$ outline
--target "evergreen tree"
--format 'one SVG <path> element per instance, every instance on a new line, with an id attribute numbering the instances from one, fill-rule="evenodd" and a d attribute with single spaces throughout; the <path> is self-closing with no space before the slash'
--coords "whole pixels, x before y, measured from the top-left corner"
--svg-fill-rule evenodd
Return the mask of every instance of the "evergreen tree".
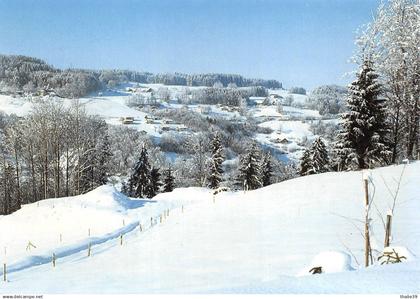
<path id="1" fill-rule="evenodd" d="M 216 134 L 213 139 L 211 145 L 211 149 L 212 155 L 210 163 L 210 176 L 208 180 L 209 180 L 209 187 L 213 189 L 217 189 L 220 185 L 220 183 L 222 180 L 222 176 L 223 172 L 222 165 L 224 158 L 223 150 L 219 134 Z"/>
<path id="2" fill-rule="evenodd" d="M 304 152 L 300 160 L 299 175 L 304 176 L 310 174 L 310 172 L 312 169 L 312 160 L 311 158 L 312 154 L 311 149 L 307 148 Z"/>
<path id="3" fill-rule="evenodd" d="M 146 190 L 146 194 L 148 198 L 152 198 L 158 194 L 162 185 L 160 178 L 161 174 L 160 176 L 159 168 L 155 168 L 153 167 L 150 173 L 150 182 L 149 186 L 147 186 Z"/>
<path id="4" fill-rule="evenodd" d="M 262 186 L 267 186 L 271 184 L 271 179 L 273 175 L 273 170 L 271 156 L 269 153 L 265 153 L 267 154 L 264 154 L 263 161 L 261 165 L 261 178 Z"/>
<path id="5" fill-rule="evenodd" d="M 248 150 L 241 158 L 240 160 L 238 181 L 241 186 L 246 190 L 253 190 L 261 187 L 262 185 L 260 178 L 260 173 L 259 154 L 258 149 L 256 144 L 254 143 Z"/>
<path id="6" fill-rule="evenodd" d="M 169 168 L 165 170 L 164 175 L 164 183 L 163 188 L 164 192 L 169 192 L 173 191 L 175 186 L 174 183 L 175 178 L 174 177 L 172 173 L 172 170 L 170 166 Z"/>
<path id="7" fill-rule="evenodd" d="M 312 164 L 312 173 L 321 173 L 329 171 L 329 161 L 328 152 L 326 147 L 325 144 L 321 138 L 322 137 L 318 137 L 313 143 L 312 148 L 312 158 L 311 156 Z"/>
<path id="8" fill-rule="evenodd" d="M 151 175 L 150 177 L 151 168 L 148 159 L 148 154 L 146 148 L 143 146 L 141 151 L 139 160 L 137 162 L 129 179 L 128 184 L 128 195 L 134 197 L 143 197 L 147 196 L 146 191 L 150 185 Z"/>
<path id="9" fill-rule="evenodd" d="M 384 100 L 379 98 L 380 92 L 380 86 L 377 80 L 378 75 L 373 70 L 369 61 L 365 61 L 355 81 L 349 87 L 349 95 L 347 99 L 347 107 L 349 111 L 342 115 L 341 131 L 338 136 L 338 140 L 336 148 L 338 156 L 345 160 L 338 163 L 343 164 L 345 168 L 350 169 L 354 168 L 359 169 L 365 169 L 372 165 L 381 164 L 387 161 L 390 153 L 387 146 L 386 135 L 388 131 L 385 121 L 385 113 Z"/>

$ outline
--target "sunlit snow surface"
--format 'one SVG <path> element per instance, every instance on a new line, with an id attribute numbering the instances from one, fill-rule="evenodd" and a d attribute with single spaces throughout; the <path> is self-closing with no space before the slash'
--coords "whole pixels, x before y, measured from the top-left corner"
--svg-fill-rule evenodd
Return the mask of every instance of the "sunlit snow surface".
<path id="1" fill-rule="evenodd" d="M 0 291 L 6 293 L 285 293 L 420 293 L 420 236 L 419 199 L 420 163 L 411 163 L 405 170 L 393 220 L 391 245 L 406 248 L 412 255 L 407 263 L 392 265 L 375 265 L 367 269 L 363 268 L 363 239 L 359 229 L 363 230 L 364 202 L 362 172 L 328 173 L 297 178 L 251 192 L 221 193 L 214 197 L 208 189 L 196 188 L 177 189 L 173 192 L 161 194 L 151 200 L 130 200 L 109 187 L 101 187 L 83 196 L 63 199 L 51 199 L 28 205 L 10 216 L 0 216 L 0 246 L 8 248 L 6 256 L 2 255 L 12 272 L 7 275 L 8 283 L 0 282 Z M 392 200 L 384 182 L 394 191 L 403 165 L 375 169 L 371 174 L 374 186 L 370 186 L 376 208 L 371 212 L 373 253 L 376 257 L 383 249 L 384 230 L 376 211 L 386 216 Z M 317 264 L 324 266 L 327 273 L 300 276 Z M 53 253 L 60 254 L 54 269 L 49 258 Z M 37 249 L 25 250 L 29 240 L 36 245 Z M 92 257 L 87 257 L 87 245 L 92 242 Z M 169 217 L 158 218 L 169 208 Z M 27 267 L 17 270 L 25 262 Z M 150 227 L 150 217 L 155 224 Z M 119 244 L 123 234 L 123 246 Z"/>

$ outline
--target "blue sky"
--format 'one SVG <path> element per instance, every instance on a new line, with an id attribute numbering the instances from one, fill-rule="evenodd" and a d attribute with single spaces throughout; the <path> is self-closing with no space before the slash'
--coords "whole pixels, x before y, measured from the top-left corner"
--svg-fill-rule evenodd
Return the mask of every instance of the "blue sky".
<path id="1" fill-rule="evenodd" d="M 351 78 L 342 76 L 355 67 L 347 62 L 354 49 L 354 39 L 357 28 L 370 21 L 380 0 L 241 0 L 66 0 L 25 0 L 0 0 L 0 54 L 20 54 L 38 57 L 58 67 L 107 68 L 119 68 L 157 72 L 184 72 L 191 73 L 212 72 L 237 73 L 250 77 L 272 78 L 283 82 L 286 87 L 301 86 L 309 88 L 328 83 L 347 84 Z"/>

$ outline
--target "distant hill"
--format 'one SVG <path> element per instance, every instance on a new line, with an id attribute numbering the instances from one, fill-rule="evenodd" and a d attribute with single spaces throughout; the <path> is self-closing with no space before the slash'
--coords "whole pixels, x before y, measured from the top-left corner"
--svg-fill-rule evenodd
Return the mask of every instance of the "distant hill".
<path id="1" fill-rule="evenodd" d="M 281 88 L 282 84 L 275 80 L 251 79 L 235 74 L 222 74 L 218 73 L 202 74 L 167 73 L 155 74 L 148 72 L 141 72 L 126 70 L 99 70 L 71 69 L 61 70 L 50 65 L 41 59 L 19 55 L 0 55 L 0 91 L 8 93 L 24 92 L 29 93 L 35 93 L 41 90 L 52 90 L 58 95 L 64 97 L 75 98 L 83 96 L 107 86 L 113 86 L 128 81 L 142 83 L 159 83 L 167 85 L 198 86 L 212 86 L 216 84 L 227 86 L 232 84 L 238 87 L 255 86 L 262 86 L 266 88 Z"/>

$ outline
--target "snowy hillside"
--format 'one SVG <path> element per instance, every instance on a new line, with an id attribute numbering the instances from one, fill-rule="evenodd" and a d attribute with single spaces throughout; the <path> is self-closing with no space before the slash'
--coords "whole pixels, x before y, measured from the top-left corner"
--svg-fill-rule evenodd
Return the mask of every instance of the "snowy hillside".
<path id="1" fill-rule="evenodd" d="M 222 105 L 211 105 L 191 103 L 187 104 L 178 102 L 181 97 L 189 97 L 194 103 L 194 94 L 184 95 L 188 92 L 196 92 L 208 88 L 204 86 L 187 87 L 183 86 L 174 86 L 159 84 L 141 84 L 142 88 L 137 87 L 138 83 L 124 83 L 113 89 L 103 90 L 77 100 L 89 115 L 97 115 L 111 125 L 122 126 L 134 129 L 153 138 L 157 143 L 164 133 L 186 136 L 194 135 L 197 131 L 187 125 L 175 122 L 170 119 L 155 115 L 163 111 L 178 111 L 184 108 L 191 112 L 207 117 L 213 117 L 226 120 L 234 124 L 249 122 L 248 118 L 240 112 L 238 107 L 230 107 Z M 255 104 L 251 97 L 249 105 L 246 109 L 248 116 L 254 118 L 259 127 L 273 129 L 272 133 L 258 133 L 253 139 L 272 152 L 283 162 L 296 162 L 301 156 L 307 141 L 311 142 L 315 136 L 310 130 L 308 121 L 321 120 L 322 118 L 318 111 L 292 106 L 296 104 L 301 107 L 306 103 L 307 95 L 291 94 L 286 90 L 285 89 L 268 90 L 269 100 L 274 95 L 278 95 L 280 103 L 287 98 L 293 98 L 293 103 L 282 104 L 282 112 L 278 112 L 278 107 L 277 103 L 261 104 L 265 97 L 259 97 Z M 27 116 L 39 98 L 0 95 L 0 112 L 22 116 Z M 150 109 L 137 107 L 127 104 L 132 98 L 138 96 L 148 98 L 152 94 L 157 95 L 163 90 L 168 94 L 169 100 L 157 99 L 157 109 Z M 62 103 L 66 108 L 75 103 L 75 99 L 56 98 L 55 101 Z M 120 119 L 125 117 L 134 117 L 134 122 L 126 124 L 122 124 Z M 285 144 L 280 142 L 286 138 Z"/>
<path id="2" fill-rule="evenodd" d="M 363 269 L 363 240 L 360 234 L 364 212 L 362 172 L 327 173 L 298 178 L 249 192 L 221 193 L 213 197 L 208 189 L 195 188 L 181 189 L 161 194 L 149 201 L 127 199 L 110 187 L 101 187 L 85 195 L 72 198 L 46 200 L 25 206 L 19 211 L 7 216 L 0 216 L 0 246 L 7 253 L 2 255 L 8 266 L 7 282 L 0 282 L 1 292 L 47 293 L 225 293 L 418 293 L 420 289 L 420 235 L 419 200 L 420 163 L 416 162 L 405 167 L 394 215 L 391 246 L 404 246 L 410 255 L 407 262 L 394 265 L 376 265 Z M 378 213 L 385 215 L 393 202 L 387 187 L 394 193 L 404 165 L 374 169 L 371 174 L 371 187 L 375 209 L 371 212 L 372 224 L 372 246 L 376 257 L 383 248 L 384 231 Z M 308 272 L 313 266 L 323 266 L 328 273 L 311 276 Z M 57 257 L 56 266 L 52 272 L 51 257 L 54 252 Z M 38 247 L 25 250 L 29 240 Z M 88 243 L 92 243 L 91 256 L 87 257 Z M 162 216 L 168 208 L 170 216 Z"/>

